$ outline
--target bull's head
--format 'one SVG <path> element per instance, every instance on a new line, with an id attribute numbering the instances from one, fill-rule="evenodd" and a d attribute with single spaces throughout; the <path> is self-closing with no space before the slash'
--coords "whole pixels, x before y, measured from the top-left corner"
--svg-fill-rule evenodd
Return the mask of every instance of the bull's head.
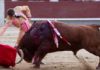
<path id="1" fill-rule="evenodd" d="M 32 33 L 33 28 L 32 28 L 27 31 L 29 32 L 26 32 L 22 39 L 21 39 L 17 48 L 18 49 L 18 53 L 21 57 L 21 61 L 22 59 L 22 57 L 25 61 L 30 62 L 31 62 L 35 52 L 37 48 L 35 44 L 34 45 L 34 41 L 30 35 L 31 31 Z"/>
<path id="2" fill-rule="evenodd" d="M 52 32 L 52 30 L 48 23 L 49 22 L 42 22 L 44 23 L 40 22 L 42 23 L 34 23 L 30 29 L 28 30 L 20 41 L 18 47 L 20 50 L 21 48 L 24 54 L 24 60 L 28 62 L 31 62 L 33 57 L 34 57 L 35 54 L 38 48 L 40 48 L 41 43 L 46 41 L 50 42 L 48 41 L 53 41 L 52 35 L 53 37 Z"/>

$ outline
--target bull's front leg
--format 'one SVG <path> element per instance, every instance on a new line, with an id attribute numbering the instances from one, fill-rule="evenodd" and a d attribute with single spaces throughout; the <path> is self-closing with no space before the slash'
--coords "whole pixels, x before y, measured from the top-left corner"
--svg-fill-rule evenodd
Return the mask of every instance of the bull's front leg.
<path id="1" fill-rule="evenodd" d="M 43 58 L 46 54 L 44 54 L 40 51 L 36 51 L 36 52 L 33 58 L 33 62 L 31 63 L 35 64 L 34 68 L 40 68 L 40 65 Z"/>
<path id="2" fill-rule="evenodd" d="M 45 56 L 51 49 L 50 48 L 51 44 L 50 46 L 50 42 L 45 40 L 46 41 L 43 41 L 35 53 L 34 58 L 33 57 L 34 62 L 33 63 L 35 64 L 35 68 L 39 68 L 42 60 Z"/>

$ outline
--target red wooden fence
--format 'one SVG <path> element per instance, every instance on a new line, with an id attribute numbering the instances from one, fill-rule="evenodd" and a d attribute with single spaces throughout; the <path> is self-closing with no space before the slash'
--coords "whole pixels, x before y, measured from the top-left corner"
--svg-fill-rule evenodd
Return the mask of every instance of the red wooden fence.
<path id="1" fill-rule="evenodd" d="M 5 13 L 8 8 L 12 8 L 18 5 L 28 5 L 30 8 L 32 13 L 32 17 L 37 18 L 99 18 L 100 16 L 100 2 L 79 2 L 69 1 L 55 2 L 15 2 L 5 1 Z"/>

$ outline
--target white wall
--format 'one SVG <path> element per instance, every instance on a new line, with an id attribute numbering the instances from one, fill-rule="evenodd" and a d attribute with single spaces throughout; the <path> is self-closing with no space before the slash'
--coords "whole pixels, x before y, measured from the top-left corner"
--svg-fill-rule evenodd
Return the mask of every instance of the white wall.
<path id="1" fill-rule="evenodd" d="M 50 0 L 50 2 L 59 2 L 59 0 Z"/>
<path id="2" fill-rule="evenodd" d="M 100 1 L 100 0 L 74 0 L 77 1 Z"/>
<path id="3" fill-rule="evenodd" d="M 4 0 L 0 0 L 0 26 L 4 24 Z"/>

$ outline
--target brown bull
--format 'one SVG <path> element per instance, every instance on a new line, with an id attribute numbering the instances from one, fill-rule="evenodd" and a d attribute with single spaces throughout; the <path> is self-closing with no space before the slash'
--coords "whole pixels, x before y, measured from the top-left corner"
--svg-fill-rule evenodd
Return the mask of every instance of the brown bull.
<path id="1" fill-rule="evenodd" d="M 68 50 L 73 51 L 75 55 L 79 51 L 77 50 L 84 49 L 93 54 L 95 54 L 95 55 L 100 57 L 100 36 L 99 25 L 83 25 L 67 24 L 59 22 L 52 22 L 53 25 L 54 23 L 54 25 L 58 30 L 64 38 L 65 39 L 69 42 L 70 42 L 71 46 L 69 46 L 69 44 L 64 41 L 58 36 L 59 44 L 58 49 L 56 46 L 54 42 L 54 40 L 52 34 L 52 30 L 50 26 L 46 25 L 41 26 L 40 24 L 42 23 L 46 24 L 44 23 L 50 23 L 48 22 L 39 22 L 35 23 L 36 25 L 33 24 L 33 25 L 30 29 L 24 36 L 22 40 L 21 40 L 19 44 L 19 48 L 21 48 L 23 50 L 25 58 L 24 56 L 24 58 L 27 62 L 31 62 L 34 58 L 34 62 L 36 67 L 40 67 L 40 63 L 44 56 L 48 53 L 57 51 L 61 51 Z M 97 68 L 98 69 L 100 69 L 100 61 L 99 64 Z M 44 27 L 49 27 L 47 28 Z M 39 35 L 40 33 L 40 37 Z"/>

